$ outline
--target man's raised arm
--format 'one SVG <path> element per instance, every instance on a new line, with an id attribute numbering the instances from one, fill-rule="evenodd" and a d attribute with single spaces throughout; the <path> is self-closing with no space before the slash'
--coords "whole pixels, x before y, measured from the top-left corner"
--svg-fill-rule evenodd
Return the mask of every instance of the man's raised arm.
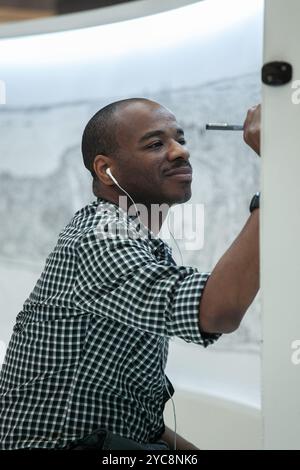
<path id="1" fill-rule="evenodd" d="M 229 248 L 221 258 L 213 270 L 204 289 L 200 305 L 199 321 L 201 330 L 208 333 L 230 333 L 237 329 L 245 313 L 257 294 L 259 287 L 259 210 L 254 210 L 251 214 L 242 230 Z M 260 105 L 249 109 L 244 125 L 244 140 L 259 156 L 260 152 Z"/>

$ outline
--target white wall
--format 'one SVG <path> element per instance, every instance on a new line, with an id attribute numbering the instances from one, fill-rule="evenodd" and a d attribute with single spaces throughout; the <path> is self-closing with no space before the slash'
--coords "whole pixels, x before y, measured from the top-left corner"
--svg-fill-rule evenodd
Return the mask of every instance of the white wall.
<path id="1" fill-rule="evenodd" d="M 182 341 L 176 340 L 171 342 L 167 373 L 175 387 L 174 401 L 177 426 L 177 433 L 183 436 L 199 448 L 205 450 L 221 449 L 226 450 L 250 449 L 254 450 L 262 448 L 262 428 L 260 375 L 261 369 L 260 356 L 246 352 L 212 351 L 200 349 L 193 345 L 186 346 Z M 165 411 L 165 421 L 168 427 L 175 430 L 173 405 L 169 399 Z"/>
<path id="2" fill-rule="evenodd" d="M 299 37 L 300 5 L 297 0 L 289 0 L 285 2 L 278 0 L 267 0 L 266 5 L 264 63 L 276 60 L 288 61 L 293 66 L 293 80 L 284 86 L 274 87 L 263 85 L 263 153 L 262 196 L 261 280 L 263 296 L 263 367 L 262 371 L 263 387 L 264 445 L 265 449 L 300 449 L 300 403 L 299 399 L 300 381 L 300 299 L 299 295 L 300 261 L 299 241 L 300 237 L 300 188 L 299 181 L 300 167 L 299 150 L 300 104 L 292 101 L 292 97 L 296 90 L 292 88 L 293 81 L 300 79 Z"/>

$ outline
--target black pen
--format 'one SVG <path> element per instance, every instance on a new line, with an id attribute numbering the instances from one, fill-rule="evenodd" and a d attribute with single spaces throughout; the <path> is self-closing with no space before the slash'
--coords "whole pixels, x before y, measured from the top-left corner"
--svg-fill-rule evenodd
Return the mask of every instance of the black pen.
<path id="1" fill-rule="evenodd" d="M 241 125 L 233 125 L 226 123 L 209 123 L 207 124 L 206 125 L 206 130 L 217 130 L 236 131 L 243 131 L 244 129 L 245 128 Z"/>

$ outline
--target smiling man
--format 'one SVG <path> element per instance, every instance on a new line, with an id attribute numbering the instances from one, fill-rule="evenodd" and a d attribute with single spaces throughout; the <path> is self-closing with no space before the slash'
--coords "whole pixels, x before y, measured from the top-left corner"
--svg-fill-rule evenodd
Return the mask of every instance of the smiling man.
<path id="1" fill-rule="evenodd" d="M 83 162 L 93 176 L 93 191 L 97 199 L 76 213 L 60 235 L 56 247 L 47 259 L 44 270 L 17 318 L 0 377 L 0 449 L 40 448 L 75 449 L 173 449 L 174 433 L 164 425 L 163 414 L 165 404 L 175 391 L 165 374 L 169 338 L 176 336 L 188 342 L 208 346 L 222 334 L 234 331 L 257 293 L 259 285 L 258 212 L 257 198 L 251 203 L 251 214 L 244 228 L 210 274 L 191 267 L 177 266 L 168 247 L 157 235 L 165 215 L 153 226 L 151 216 L 152 205 L 163 204 L 169 206 L 186 202 L 191 198 L 192 171 L 183 131 L 170 111 L 157 103 L 144 99 L 128 99 L 108 105 L 93 116 L 85 128 L 82 141 Z M 259 152 L 260 107 L 249 110 L 245 124 L 244 138 L 255 151 Z M 147 210 L 136 225 L 137 214 L 130 215 L 120 205 L 120 196 L 125 196 L 128 205 L 144 204 Z M 111 223 L 128 230 L 126 235 L 142 232 L 143 236 L 121 236 L 122 230 L 112 237 L 106 229 Z M 177 449 L 195 449 L 194 445 L 178 435 Z"/>
<path id="2" fill-rule="evenodd" d="M 113 155 L 105 156 L 99 153 L 94 160 L 89 150 L 89 143 L 90 137 L 88 125 L 83 140 L 83 154 L 88 156 L 85 162 L 88 169 L 94 169 L 102 186 L 98 188 L 100 193 L 117 204 L 119 191 L 106 175 L 105 170 L 109 166 L 115 177 L 126 189 L 135 201 L 148 205 L 165 203 L 170 204 L 186 202 L 191 196 L 191 190 L 192 172 L 189 160 L 190 155 L 187 149 L 183 131 L 179 126 L 174 115 L 165 108 L 153 102 L 146 100 L 129 100 L 131 101 L 113 105 L 115 111 L 111 111 L 109 106 L 107 111 L 100 111 L 99 120 L 103 113 L 113 113 L 110 119 L 116 122 L 115 137 L 114 141 L 117 146 Z M 97 127 L 97 114 L 94 118 Z"/>

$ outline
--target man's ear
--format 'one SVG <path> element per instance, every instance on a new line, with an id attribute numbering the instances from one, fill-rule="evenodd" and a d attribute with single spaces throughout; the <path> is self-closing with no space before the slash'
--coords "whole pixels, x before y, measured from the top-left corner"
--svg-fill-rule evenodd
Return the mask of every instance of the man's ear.
<path id="1" fill-rule="evenodd" d="M 107 168 L 109 168 L 111 162 L 110 158 L 104 155 L 97 155 L 94 160 L 93 165 L 93 169 L 96 174 L 98 179 L 105 185 L 109 186 L 115 184 L 106 172 Z"/>

